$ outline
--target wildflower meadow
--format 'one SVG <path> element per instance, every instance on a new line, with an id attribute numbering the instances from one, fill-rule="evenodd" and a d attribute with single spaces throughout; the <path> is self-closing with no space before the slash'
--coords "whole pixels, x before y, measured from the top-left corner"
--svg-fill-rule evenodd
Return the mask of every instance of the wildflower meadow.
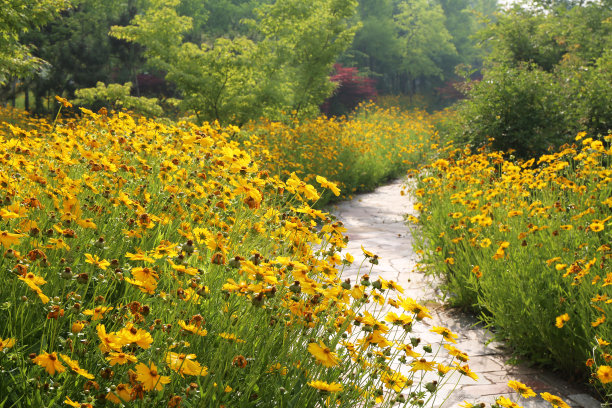
<path id="1" fill-rule="evenodd" d="M 336 184 L 321 176 L 315 176 L 316 188 L 293 173 L 280 178 L 273 150 L 248 149 L 248 140 L 238 141 L 239 128 L 181 123 L 170 125 L 121 113 L 93 112 L 83 108 L 81 117 L 47 123 L 22 117 L 3 126 L 1 172 L 3 190 L 0 235 L 2 245 L 0 307 L 4 323 L 0 335 L 0 393 L 2 406 L 185 406 L 369 406 L 373 404 L 416 406 L 435 401 L 437 386 L 464 376 L 477 377 L 466 363 L 468 356 L 452 348 L 435 350 L 411 337 L 411 328 L 429 316 L 427 308 L 404 296 L 397 282 L 368 278 L 368 267 L 376 263 L 376 256 L 365 249 L 361 255 L 341 252 L 346 243 L 342 225 L 327 213 L 312 207 L 325 189 L 339 195 Z M 343 268 L 365 255 L 361 278 L 352 282 L 341 278 Z M 321 120 L 304 126 L 310 129 L 340 126 L 335 122 Z M 440 326 L 434 329 L 451 345 L 454 334 Z M 66 110 L 70 103 L 58 97 Z M 391 151 L 390 158 L 403 151 Z"/>
<path id="2" fill-rule="evenodd" d="M 494 384 L 473 369 L 483 360 L 466 333 L 452 333 L 453 321 L 444 322 L 445 307 L 456 306 L 477 316 L 507 348 L 510 359 L 553 371 L 582 388 L 579 396 L 612 405 L 612 268 L 612 8 L 609 0 L 223 0 L 3 0 L 0 16 L 0 408 L 203 407 L 409 407 L 436 408 L 451 404 L 448 391 L 470 396 L 489 385 L 515 394 L 484 394 L 492 408 L 521 408 L 521 400 L 538 396 L 554 407 L 569 408 L 573 394 L 558 396 L 534 384 L 502 379 Z M 360 212 L 375 237 L 348 253 L 348 227 L 333 215 L 336 201 L 355 199 L 391 180 L 407 177 L 404 193 L 416 212 L 403 218 L 392 199 L 381 222 L 396 217 L 400 225 L 378 227 L 371 212 Z M 380 231 L 392 235 L 387 253 L 398 252 L 394 275 L 387 274 L 374 249 Z M 413 274 L 440 287 L 443 299 L 423 299 L 405 289 Z M 462 408 L 486 407 L 477 401 L 464 401 Z M 371 199 L 368 210 L 383 212 Z"/>
<path id="3" fill-rule="evenodd" d="M 494 152 L 450 145 L 442 148 L 441 156 L 416 173 L 412 191 L 419 201 L 415 206 L 421 215 L 410 219 L 417 227 L 423 261 L 420 268 L 442 276 L 447 300 L 454 305 L 473 310 L 496 331 L 497 337 L 506 341 L 520 357 L 556 367 L 576 382 L 587 381 L 599 390 L 602 399 L 609 399 L 612 392 L 611 335 L 608 319 L 612 279 L 612 212 L 611 134 L 599 139 L 580 132 L 572 144 L 565 145 L 559 151 L 522 161 L 514 159 L 511 153 Z"/>

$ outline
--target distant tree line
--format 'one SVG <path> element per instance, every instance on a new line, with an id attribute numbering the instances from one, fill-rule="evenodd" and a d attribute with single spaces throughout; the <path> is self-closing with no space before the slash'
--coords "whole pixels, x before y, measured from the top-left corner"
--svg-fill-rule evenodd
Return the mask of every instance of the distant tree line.
<path id="1" fill-rule="evenodd" d="M 4 47 L 0 57 L 0 99 L 9 100 L 17 93 L 25 95 L 27 108 L 42 113 L 46 110 L 45 101 L 57 93 L 72 98 L 79 88 L 101 89 L 98 84 L 130 84 L 132 96 L 158 97 L 161 104 L 168 98 L 180 99 L 180 108 L 194 112 L 203 120 L 243 122 L 258 116 L 312 115 L 335 88 L 330 79 L 335 62 L 357 70 L 360 75 L 372 78 L 379 93 L 402 93 L 431 92 L 453 76 L 457 63 L 479 67 L 484 53 L 473 36 L 483 25 L 482 20 L 491 17 L 497 6 L 496 0 L 172 0 L 109 0 L 102 2 L 94 0 L 10 0 L 7 9 L 22 15 L 13 25 L 3 24 L 11 32 L 13 48 Z M 36 5 L 47 13 L 35 13 Z M 11 13 L 1 19 L 9 22 Z"/>
<path id="2" fill-rule="evenodd" d="M 501 12 L 496 0 L 105 0 L 5 0 L 0 20 L 0 101 L 9 101 L 18 94 L 24 96 L 26 108 L 45 114 L 46 102 L 58 93 L 92 107 L 128 107 L 153 116 L 163 111 L 192 112 L 198 119 L 240 124 L 262 116 L 278 119 L 316 115 L 321 108 L 328 114 L 347 113 L 361 100 L 380 94 L 427 94 L 435 105 L 445 96 L 468 98 L 459 105 L 459 122 L 453 133 L 468 144 L 483 145 L 493 136 L 495 148 L 516 150 L 520 155 L 530 156 L 569 140 L 578 130 L 604 135 L 611 127 L 612 0 L 527 0 Z"/>

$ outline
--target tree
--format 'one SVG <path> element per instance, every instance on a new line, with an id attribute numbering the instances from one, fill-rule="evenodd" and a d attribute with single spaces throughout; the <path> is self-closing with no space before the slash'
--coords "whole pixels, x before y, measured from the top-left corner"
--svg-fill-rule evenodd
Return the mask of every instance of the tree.
<path id="1" fill-rule="evenodd" d="M 356 65 L 360 70 L 377 79 L 377 86 L 381 91 L 392 92 L 392 82 L 393 72 L 400 63 L 400 45 L 397 28 L 393 21 L 394 7 L 393 0 L 360 0 L 358 10 L 358 16 L 361 21 L 361 27 L 356 33 L 351 47 L 341 59 L 344 65 Z"/>
<path id="2" fill-rule="evenodd" d="M 480 20 L 491 17 L 497 8 L 497 0 L 359 0 L 358 12 L 362 25 L 356 34 L 352 46 L 339 60 L 344 66 L 353 66 L 369 76 L 376 79 L 377 88 L 380 93 L 411 93 L 418 92 L 433 94 L 435 89 L 442 87 L 443 81 L 459 79 L 454 72 L 457 65 L 464 64 L 481 68 L 484 50 L 480 48 L 475 34 L 483 25 Z"/>
<path id="3" fill-rule="evenodd" d="M 416 80 L 420 77 L 444 77 L 441 63 L 444 57 L 455 55 L 457 51 L 452 41 L 452 37 L 446 27 L 446 19 L 442 7 L 437 3 L 426 0 L 404 0 L 398 6 L 399 12 L 395 17 L 395 22 L 397 26 L 402 50 L 402 58 L 400 78 L 400 88 L 402 92 L 412 94 L 416 93 Z"/>
<path id="4" fill-rule="evenodd" d="M 329 80 L 331 69 L 337 57 L 351 42 L 355 29 L 349 25 L 357 4 L 352 0 L 278 0 L 271 4 L 261 4 L 253 10 L 253 18 L 245 23 L 245 28 L 229 38 L 219 37 L 200 43 L 185 41 L 185 35 L 193 29 L 193 18 L 179 15 L 177 7 L 181 3 L 177 0 L 164 1 L 152 0 L 150 10 L 134 18 L 129 26 L 113 28 L 112 33 L 115 37 L 140 44 L 145 47 L 145 55 L 151 65 L 167 72 L 166 78 L 180 90 L 184 108 L 192 110 L 203 120 L 215 119 L 225 123 L 229 122 L 240 123 L 263 116 L 279 117 L 284 110 L 297 115 L 311 115 L 335 87 Z"/>
<path id="5" fill-rule="evenodd" d="M 1 5 L 2 11 L 0 15 L 0 85 L 4 85 L 11 76 L 25 76 L 30 75 L 41 67 L 45 61 L 33 56 L 31 47 L 21 42 L 19 37 L 20 33 L 26 32 L 41 26 L 52 19 L 62 10 L 69 6 L 69 0 L 3 0 Z"/>
<path id="6" fill-rule="evenodd" d="M 554 8 L 546 10 L 536 7 L 515 7 L 503 14 L 484 33 L 494 50 L 486 59 L 483 80 L 473 84 L 467 99 L 459 108 L 463 139 L 475 145 L 484 145 L 490 137 L 494 138 L 493 148 L 504 150 L 514 149 L 516 156 L 531 157 L 571 141 L 578 132 L 585 131 L 592 137 L 607 134 L 612 128 L 612 92 L 610 86 L 612 79 L 612 9 L 609 2 L 589 2 L 582 5 L 560 2 Z"/>
<path id="7" fill-rule="evenodd" d="M 321 111 L 328 116 L 335 116 L 348 115 L 362 102 L 376 99 L 377 94 L 374 80 L 360 74 L 357 68 L 353 67 L 348 68 L 338 64 L 334 65 L 335 74 L 330 78 L 337 86 L 332 96 L 327 99 L 321 107 Z"/>

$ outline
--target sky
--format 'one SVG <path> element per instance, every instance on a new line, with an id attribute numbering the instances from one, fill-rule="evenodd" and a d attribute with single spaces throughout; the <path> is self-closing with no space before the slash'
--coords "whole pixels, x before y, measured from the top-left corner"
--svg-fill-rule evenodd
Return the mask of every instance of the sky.
<path id="1" fill-rule="evenodd" d="M 503 6 L 507 5 L 511 5 L 516 3 L 520 0 L 498 0 L 498 3 Z"/>

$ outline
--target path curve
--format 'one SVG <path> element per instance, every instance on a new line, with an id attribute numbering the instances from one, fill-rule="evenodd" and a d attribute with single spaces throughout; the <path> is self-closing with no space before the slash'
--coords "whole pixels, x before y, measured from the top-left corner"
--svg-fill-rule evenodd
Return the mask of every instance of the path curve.
<path id="1" fill-rule="evenodd" d="M 363 259 L 361 246 L 380 257 L 379 264 L 374 266 L 371 276 L 378 276 L 398 282 L 405 290 L 404 296 L 411 297 L 429 308 L 433 317 L 415 325 L 415 331 L 423 340 L 432 344 L 439 342 L 439 336 L 428 332 L 432 326 L 445 326 L 458 335 L 456 347 L 470 355 L 469 365 L 471 370 L 478 374 L 478 382 L 465 377 L 442 408 L 458 407 L 465 400 L 472 402 L 483 402 L 490 406 L 498 395 L 506 396 L 526 408 L 551 408 L 550 404 L 540 398 L 520 399 L 506 385 L 509 380 L 516 380 L 531 386 L 537 393 L 548 392 L 564 399 L 573 408 L 599 408 L 601 404 L 582 390 L 578 384 L 571 384 L 552 374 L 523 365 L 509 365 L 504 363 L 510 358 L 499 342 L 489 342 L 491 334 L 477 323 L 475 318 L 446 308 L 439 302 L 439 294 L 432 279 L 414 270 L 419 258 L 413 248 L 412 236 L 404 221 L 404 214 L 417 215 L 413 208 L 414 199 L 401 195 L 402 180 L 381 187 L 370 193 L 358 195 L 351 200 L 334 205 L 330 210 L 346 226 L 349 239 L 347 250 L 355 258 L 354 267 L 345 271 L 342 276 L 354 279 L 358 273 L 357 267 Z"/>

